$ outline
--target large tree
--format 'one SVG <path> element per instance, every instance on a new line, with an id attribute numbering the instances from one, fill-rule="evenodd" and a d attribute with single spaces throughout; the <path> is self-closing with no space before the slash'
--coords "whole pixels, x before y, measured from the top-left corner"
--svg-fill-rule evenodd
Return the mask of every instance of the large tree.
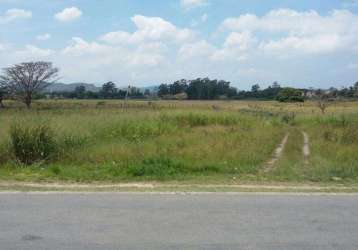
<path id="1" fill-rule="evenodd" d="M 24 103 L 30 109 L 32 101 L 34 95 L 44 89 L 57 80 L 59 69 L 54 67 L 51 62 L 46 62 L 40 61 L 38 62 L 29 62 L 17 64 L 7 68 L 3 68 L 3 74 L 0 78 L 0 85 L 4 86 L 14 98 L 18 99 Z"/>
<path id="2" fill-rule="evenodd" d="M 116 87 L 115 83 L 111 82 L 106 82 L 108 83 L 103 84 L 101 91 L 101 95 L 105 98 L 114 98 L 116 95 L 118 91 Z"/>

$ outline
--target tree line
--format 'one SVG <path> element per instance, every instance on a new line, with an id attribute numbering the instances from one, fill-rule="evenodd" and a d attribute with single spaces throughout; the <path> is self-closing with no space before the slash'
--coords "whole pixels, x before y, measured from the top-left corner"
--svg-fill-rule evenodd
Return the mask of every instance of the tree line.
<path id="1" fill-rule="evenodd" d="M 44 92 L 42 93 L 42 97 L 48 97 L 54 99 L 62 98 L 69 99 L 124 99 L 128 98 L 137 99 L 143 99 L 145 96 L 140 89 L 132 86 L 128 86 L 128 88 L 124 89 L 120 89 L 116 87 L 115 83 L 111 82 L 107 82 L 102 85 L 101 90 L 97 92 L 91 91 L 86 90 L 86 86 L 77 86 L 74 91 L 60 91 L 48 93 Z"/>
<path id="2" fill-rule="evenodd" d="M 169 98 L 174 97 L 180 95 L 186 99 L 193 100 L 204 100 L 223 99 L 232 98 L 237 95 L 237 89 L 230 86 L 230 82 L 222 80 L 212 80 L 208 78 L 200 78 L 193 80 L 188 80 L 184 79 L 176 81 L 172 84 L 160 84 L 158 91 L 158 96 L 162 98 Z"/>
<path id="3" fill-rule="evenodd" d="M 348 99 L 358 98 L 358 82 L 349 87 L 345 87 L 340 89 L 332 88 L 326 90 L 318 89 L 299 89 L 287 87 L 281 87 L 279 83 L 275 82 L 267 88 L 261 89 L 260 85 L 254 84 L 249 91 L 240 91 L 234 87 L 232 87 L 230 82 L 222 80 L 212 80 L 208 78 L 199 78 L 192 80 L 183 79 L 170 84 L 163 84 L 159 85 L 158 90 L 152 92 L 147 89 L 143 92 L 138 88 L 131 86 L 125 89 L 119 89 L 114 82 L 108 82 L 102 85 L 101 90 L 97 92 L 89 91 L 83 86 L 78 86 L 74 91 L 68 92 L 56 92 L 46 93 L 44 90 L 58 79 L 59 68 L 53 67 L 52 62 L 43 62 L 41 61 L 16 64 L 10 67 L 3 69 L 3 73 L 0 77 L 0 108 L 4 107 L 3 100 L 6 98 L 22 101 L 29 109 L 34 98 L 65 98 L 88 99 L 125 99 L 130 98 L 134 99 L 153 98 L 191 100 L 220 100 L 229 99 L 244 100 L 248 99 L 275 100 L 282 102 L 302 102 L 306 99 L 318 99 L 325 100 L 343 98 Z"/>

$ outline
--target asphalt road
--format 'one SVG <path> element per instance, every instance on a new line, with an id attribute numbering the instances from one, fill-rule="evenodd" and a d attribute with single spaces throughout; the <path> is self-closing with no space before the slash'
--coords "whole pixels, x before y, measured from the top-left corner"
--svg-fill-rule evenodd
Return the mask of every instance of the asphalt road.
<path id="1" fill-rule="evenodd" d="M 322 249 L 327 250 L 331 249 L 358 250 L 358 196 L 274 195 L 232 194 L 195 194 L 190 195 L 97 193 L 93 194 L 22 194 L 1 193 L 0 198 L 0 249 L 142 249 L 282 249 L 287 250 Z"/>

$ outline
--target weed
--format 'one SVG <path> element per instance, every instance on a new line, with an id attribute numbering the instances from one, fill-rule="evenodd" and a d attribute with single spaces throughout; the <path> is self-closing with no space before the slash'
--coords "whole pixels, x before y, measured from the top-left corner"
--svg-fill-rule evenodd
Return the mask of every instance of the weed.
<path id="1" fill-rule="evenodd" d="M 10 132 L 11 144 L 11 148 L 16 158 L 22 163 L 26 165 L 30 165 L 37 161 L 45 160 L 55 151 L 56 145 L 53 132 L 48 125 L 37 125 L 31 126 L 17 123 L 12 125 Z"/>

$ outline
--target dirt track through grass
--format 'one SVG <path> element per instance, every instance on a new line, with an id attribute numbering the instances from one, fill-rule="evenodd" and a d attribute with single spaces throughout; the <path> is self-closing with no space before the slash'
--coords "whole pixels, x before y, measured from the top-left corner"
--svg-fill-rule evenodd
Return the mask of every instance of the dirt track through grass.
<path id="1" fill-rule="evenodd" d="M 267 162 L 265 168 L 264 166 L 263 172 L 265 173 L 269 172 L 273 170 L 275 166 L 275 163 L 278 161 L 282 154 L 287 143 L 289 135 L 289 133 L 286 133 L 286 134 L 282 141 L 275 150 L 275 151 L 272 158 Z"/>
<path id="2" fill-rule="evenodd" d="M 308 165 L 309 163 L 310 150 L 309 141 L 309 137 L 307 133 L 306 132 L 302 132 L 304 140 L 304 143 L 302 151 L 303 151 L 304 161 L 305 165 Z"/>

